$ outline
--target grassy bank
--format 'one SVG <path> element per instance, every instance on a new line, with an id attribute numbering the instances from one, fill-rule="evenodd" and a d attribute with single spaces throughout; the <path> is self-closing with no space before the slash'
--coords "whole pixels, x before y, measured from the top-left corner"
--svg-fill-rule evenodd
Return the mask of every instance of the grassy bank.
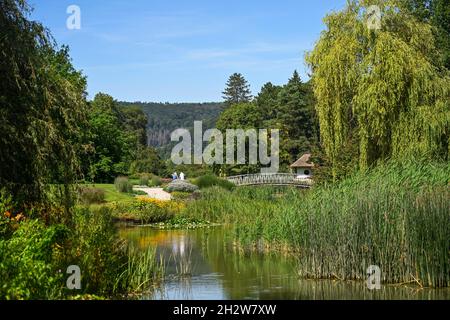
<path id="1" fill-rule="evenodd" d="M 97 211 L 105 208 L 110 210 L 115 220 L 123 222 L 131 222 L 139 224 L 147 224 L 163 222 L 170 220 L 173 218 L 183 210 L 185 206 L 183 202 L 173 201 L 164 201 L 153 199 L 143 196 L 139 196 L 129 201 L 115 202 L 91 206 L 92 210 Z"/>
<path id="2" fill-rule="evenodd" d="M 46 224 L 40 219 L 25 218 L 30 214 L 13 216 L 9 209 L 0 216 L 0 278 L 3 279 L 0 288 L 0 299 L 83 299 L 124 297 L 131 293 L 143 290 L 161 278 L 164 272 L 153 249 L 142 252 L 136 250 L 118 236 L 111 210 L 105 208 L 95 211 L 85 207 L 79 207 L 72 212 L 71 224 Z M 81 290 L 68 290 L 65 282 L 69 276 L 66 271 L 71 264 L 79 266 L 81 274 Z M 0 197 L 0 209 L 11 204 Z"/>
<path id="3" fill-rule="evenodd" d="M 108 203 L 115 202 L 128 202 L 133 201 L 134 195 L 131 193 L 127 193 L 119 192 L 114 185 L 115 184 L 95 184 L 91 186 L 93 187 L 91 188 L 97 188 L 103 191 L 104 193 L 104 201 Z"/>
<path id="4" fill-rule="evenodd" d="M 334 185 L 317 187 L 309 191 L 288 190 L 280 193 L 270 188 L 246 188 L 228 192 L 212 188 L 205 192 L 202 200 L 190 203 L 186 211 L 192 216 L 216 222 L 225 222 L 234 224 L 235 239 L 241 246 L 264 249 L 288 249 L 298 257 L 298 271 L 301 276 L 314 278 L 367 279 L 366 270 L 369 265 L 377 265 L 381 268 L 383 281 L 389 283 L 401 283 L 414 282 L 422 286 L 444 287 L 450 284 L 450 261 L 449 251 L 450 229 L 450 192 L 448 186 L 450 172 L 448 164 L 421 163 L 415 161 L 391 162 L 379 166 L 369 172 L 361 173 Z"/>

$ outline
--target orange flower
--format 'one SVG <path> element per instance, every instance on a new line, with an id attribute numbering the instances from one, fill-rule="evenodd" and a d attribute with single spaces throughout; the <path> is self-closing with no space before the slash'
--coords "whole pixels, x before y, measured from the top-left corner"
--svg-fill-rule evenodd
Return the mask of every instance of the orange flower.
<path id="1" fill-rule="evenodd" d="M 8 218 L 10 218 L 11 217 L 11 213 L 8 211 L 7 211 L 3 214 Z"/>

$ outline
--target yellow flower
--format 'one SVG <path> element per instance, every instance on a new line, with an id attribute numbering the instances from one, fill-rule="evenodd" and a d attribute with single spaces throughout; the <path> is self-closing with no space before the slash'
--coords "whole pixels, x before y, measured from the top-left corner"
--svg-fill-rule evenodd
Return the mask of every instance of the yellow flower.
<path id="1" fill-rule="evenodd" d="M 25 216 L 21 213 L 19 214 L 15 217 L 15 220 L 19 222 L 20 221 L 25 219 Z"/>

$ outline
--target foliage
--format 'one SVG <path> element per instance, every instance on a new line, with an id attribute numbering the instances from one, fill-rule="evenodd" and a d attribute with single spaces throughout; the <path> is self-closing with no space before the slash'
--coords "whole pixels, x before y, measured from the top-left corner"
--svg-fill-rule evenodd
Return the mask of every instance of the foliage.
<path id="1" fill-rule="evenodd" d="M 152 178 L 151 178 L 149 186 L 156 187 L 161 186 L 162 184 L 162 182 L 161 178 L 155 175 L 152 175 Z"/>
<path id="2" fill-rule="evenodd" d="M 192 165 L 183 164 L 179 165 L 174 165 L 172 161 L 168 160 L 167 168 L 165 176 L 170 177 L 171 177 L 173 172 L 181 173 L 181 172 L 185 173 L 185 177 L 188 178 L 195 178 L 203 175 L 212 174 L 214 169 L 210 166 L 205 164 L 199 165 L 192 164 Z"/>
<path id="3" fill-rule="evenodd" d="M 166 191 L 171 192 L 177 191 L 178 192 L 191 192 L 191 193 L 198 189 L 198 187 L 186 181 L 178 180 L 176 180 L 172 182 L 166 187 Z"/>
<path id="4" fill-rule="evenodd" d="M 322 34 L 313 51 L 308 55 L 307 60 L 313 71 L 312 80 L 317 101 L 316 108 L 320 123 L 321 140 L 326 154 L 334 168 L 334 176 L 339 175 L 335 168 L 340 164 L 339 156 L 351 137 L 357 147 L 360 168 L 365 169 L 380 159 L 409 155 L 447 159 L 448 151 L 450 114 L 449 110 L 450 78 L 447 71 L 440 70 L 436 63 L 439 52 L 437 48 L 431 25 L 417 20 L 402 6 L 401 1 L 392 0 L 376 2 L 382 9 L 382 30 L 371 30 L 367 28 L 365 8 L 374 1 L 351 1 L 344 10 L 330 14 L 325 19 L 327 29 Z"/>
<path id="5" fill-rule="evenodd" d="M 58 260 L 58 255 L 61 254 L 61 247 L 68 237 L 68 229 L 62 225 L 56 225 L 46 228 L 43 223 L 37 220 L 30 220 L 21 223 L 19 228 L 8 240 L 0 240 L 0 276 L 2 280 L 2 284 L 0 287 L 0 299 L 56 299 L 61 297 L 63 290 L 62 274 L 58 270 L 59 265 Z"/>
<path id="6" fill-rule="evenodd" d="M 310 151 L 313 144 L 316 143 L 316 126 L 313 109 L 314 105 L 311 88 L 308 84 L 304 84 L 295 70 L 292 76 L 284 87 L 280 91 L 277 97 L 275 110 L 275 117 L 273 120 L 269 119 L 268 124 L 277 126 L 281 131 L 281 138 L 280 147 L 282 155 L 286 158 L 281 161 L 289 165 L 295 161 L 303 154 Z"/>
<path id="7" fill-rule="evenodd" d="M 229 107 L 235 104 L 250 102 L 252 99 L 250 87 L 245 78 L 239 73 L 233 73 L 229 78 L 227 82 L 226 87 L 223 93 L 223 99 L 225 100 L 225 104 Z"/>
<path id="8" fill-rule="evenodd" d="M 131 193 L 133 189 L 133 184 L 129 181 L 128 177 L 120 176 L 115 179 L 114 184 L 116 190 L 122 193 Z"/>
<path id="9" fill-rule="evenodd" d="M 63 183 L 67 186 L 77 178 L 79 171 L 79 163 L 76 155 L 82 148 L 80 140 L 86 107 L 86 79 L 82 74 L 74 69 L 71 63 L 67 47 L 57 48 L 51 37 L 40 23 L 28 19 L 30 9 L 24 0 L 2 0 L 0 4 L 0 28 L 1 32 L 0 51 L 0 67 L 2 78 L 0 85 L 0 102 L 1 106 L 0 119 L 0 185 L 8 190 L 19 204 L 46 201 L 47 190 L 49 183 Z M 69 204 L 72 200 L 68 188 L 59 200 Z"/>
<path id="10" fill-rule="evenodd" d="M 220 113 L 224 108 L 223 103 L 148 103 L 136 102 L 132 103 L 126 102 L 119 102 L 119 105 L 124 109 L 136 107 L 140 109 L 146 114 L 148 119 L 147 128 L 147 141 L 149 146 L 156 148 L 159 154 L 163 159 L 170 158 L 170 154 L 172 149 L 175 144 L 170 141 L 170 134 L 175 130 L 181 128 L 185 128 L 189 130 L 193 130 L 194 121 L 198 121 L 202 120 L 205 128 L 213 128 Z M 149 169 L 147 165 L 146 169 L 141 169 L 141 172 L 151 172 L 159 175 L 163 174 L 164 167 L 159 170 L 155 165 Z"/>
<path id="11" fill-rule="evenodd" d="M 151 174 L 143 173 L 142 173 L 139 178 L 139 185 L 144 186 L 148 186 L 149 184 L 149 182 L 152 177 L 152 175 Z"/>
<path id="12" fill-rule="evenodd" d="M 175 191 L 171 193 L 172 199 L 177 200 L 186 200 L 191 198 L 192 194 L 193 193 L 187 192 L 183 192 Z"/>
<path id="13" fill-rule="evenodd" d="M 296 70 L 285 86 L 275 86 L 269 82 L 265 84 L 253 102 L 239 103 L 231 105 L 221 114 L 217 122 L 217 128 L 224 132 L 228 129 L 278 129 L 280 133 L 280 162 L 282 170 L 287 170 L 289 165 L 305 153 L 317 149 L 318 141 L 318 123 L 314 111 L 314 99 L 311 84 L 302 82 L 297 72 Z M 262 164 L 252 165 L 247 163 L 236 165 L 221 165 L 220 169 L 216 168 L 215 174 L 235 175 L 258 172 Z"/>
<path id="14" fill-rule="evenodd" d="M 83 204 L 87 205 L 97 203 L 103 203 L 105 200 L 105 192 L 103 189 L 99 188 L 95 188 L 91 187 L 90 187 L 83 186 L 79 187 L 79 192 L 80 202 Z"/>
<path id="15" fill-rule="evenodd" d="M 211 223 L 208 221 L 201 219 L 190 217 L 184 214 L 180 214 L 182 215 L 177 215 L 170 219 L 166 221 L 155 224 L 151 226 L 159 229 L 195 229 L 199 228 L 210 227 Z"/>
<path id="16" fill-rule="evenodd" d="M 82 288 L 84 293 L 93 293 L 101 295 L 109 295 L 115 292 L 120 292 L 123 288 L 116 287 L 116 283 L 118 276 L 123 271 L 127 261 L 126 243 L 118 238 L 116 228 L 113 222 L 111 212 L 108 208 L 102 207 L 98 210 L 94 211 L 84 208 L 76 209 L 74 216 L 74 230 L 72 231 L 70 253 L 67 263 L 70 264 L 78 265 L 82 271 Z"/>
<path id="17" fill-rule="evenodd" d="M 450 70 L 450 41 L 449 43 L 450 35 L 450 6 L 446 0 L 404 0 L 403 2 L 405 6 L 415 17 L 421 21 L 430 23 L 434 28 L 433 32 L 436 37 L 436 44 L 438 49 L 440 50 L 441 56 L 438 61 L 438 65 L 443 65 Z"/>
<path id="18" fill-rule="evenodd" d="M 11 236 L 0 241 L 0 274 L 2 281 L 0 288 L 0 299 L 60 299 L 69 297 L 73 293 L 65 290 L 66 268 L 70 265 L 79 265 L 81 272 L 82 288 L 74 298 L 91 294 L 110 297 L 130 291 L 138 291 L 144 289 L 144 284 L 149 285 L 163 274 L 163 268 L 157 264 L 156 253 L 152 251 L 138 252 L 127 245 L 125 241 L 119 238 L 113 220 L 111 208 L 104 206 L 95 211 L 83 207 L 74 211 L 72 229 L 62 225 L 45 226 L 40 220 L 28 220 L 21 222 L 18 229 Z M 136 283 L 138 278 L 143 283 Z M 147 273 L 142 273 L 145 268 Z"/>
<path id="19" fill-rule="evenodd" d="M 164 173 L 165 169 L 165 163 L 161 159 L 154 148 L 150 147 L 146 147 L 140 149 L 137 154 L 137 159 L 131 162 L 130 169 L 131 174 L 146 173 L 146 172 L 158 175 Z"/>
<path id="20" fill-rule="evenodd" d="M 447 222 L 450 217 L 448 179 L 450 172 L 448 164 L 414 160 L 384 162 L 368 172 L 360 172 L 340 182 L 315 188 L 309 191 L 287 190 L 280 194 L 276 188 L 237 188 L 233 193 L 211 189 L 205 190 L 201 200 L 190 202 L 185 212 L 190 216 L 210 221 L 234 224 L 235 239 L 244 247 L 251 248 L 257 244 L 266 248 L 287 248 L 299 257 L 298 271 L 301 276 L 317 278 L 366 279 L 366 270 L 369 265 L 379 265 L 383 271 L 383 281 L 389 283 L 414 282 L 424 286 L 442 287 L 450 285 L 450 263 L 448 247 L 450 228 Z"/>
<path id="21" fill-rule="evenodd" d="M 117 281 L 118 285 L 127 289 L 128 294 L 139 293 L 151 286 L 156 279 L 162 279 L 164 276 L 164 265 L 161 256 L 158 262 L 156 258 L 156 249 L 150 246 L 142 250 L 138 250 L 131 245 L 128 250 L 127 268 L 125 270 L 119 277 Z"/>
<path id="22" fill-rule="evenodd" d="M 117 219 L 123 221 L 131 221 L 148 224 L 149 223 L 155 223 L 165 221 L 180 213 L 185 207 L 183 203 L 176 201 L 162 201 L 142 196 L 138 196 L 133 202 L 115 202 L 101 206 L 109 209 L 116 220 Z"/>
<path id="23" fill-rule="evenodd" d="M 120 108 L 117 102 L 110 96 L 106 94 L 98 93 L 90 104 L 88 116 L 89 122 L 85 139 L 91 147 L 91 151 L 84 161 L 85 173 L 92 181 L 101 182 L 111 182 L 116 175 L 125 174 L 130 170 L 134 171 L 144 169 L 149 163 L 154 166 L 154 160 L 159 161 L 158 157 L 150 158 L 152 150 L 146 147 L 145 131 L 147 118 L 143 111 L 137 108 Z M 130 162 L 132 166 L 130 169 Z"/>
<path id="24" fill-rule="evenodd" d="M 209 188 L 213 186 L 218 186 L 227 190 L 231 190 L 234 189 L 235 185 L 227 180 L 219 178 L 213 175 L 205 175 L 207 176 L 202 176 L 196 179 L 194 183 L 201 189 Z"/>
<path id="25" fill-rule="evenodd" d="M 133 201 L 133 194 L 129 193 L 124 193 L 120 192 L 115 188 L 114 184 L 96 184 L 92 186 L 94 187 L 103 190 L 105 194 L 105 201 L 108 203 L 120 201 L 121 202 L 128 202 Z"/>

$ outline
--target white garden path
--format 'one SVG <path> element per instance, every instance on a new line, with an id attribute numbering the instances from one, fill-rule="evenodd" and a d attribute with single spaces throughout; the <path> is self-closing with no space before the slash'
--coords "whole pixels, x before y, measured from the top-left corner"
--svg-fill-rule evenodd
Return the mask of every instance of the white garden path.
<path id="1" fill-rule="evenodd" d="M 163 190 L 163 188 L 152 188 L 144 186 L 135 186 L 134 185 L 133 190 L 145 192 L 148 196 L 148 197 L 159 200 L 166 201 L 170 201 L 171 199 L 171 194 Z"/>

